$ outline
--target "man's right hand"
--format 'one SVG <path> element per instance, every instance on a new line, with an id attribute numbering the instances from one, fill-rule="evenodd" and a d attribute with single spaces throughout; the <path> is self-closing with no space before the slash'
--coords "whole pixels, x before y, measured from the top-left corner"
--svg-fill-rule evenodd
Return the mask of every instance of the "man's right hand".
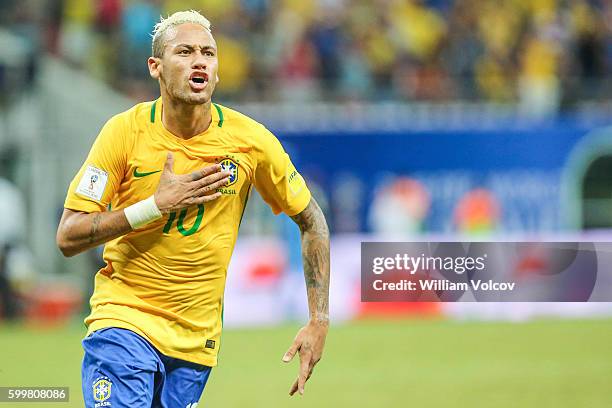
<path id="1" fill-rule="evenodd" d="M 222 193 L 215 191 L 226 184 L 229 179 L 230 173 L 226 171 L 221 171 L 221 165 L 217 164 L 205 167 L 188 174 L 178 175 L 173 172 L 173 166 L 174 162 L 172 153 L 169 152 L 160 179 L 157 189 L 154 195 L 155 202 L 160 212 L 166 213 L 195 205 L 200 204 L 214 200 L 220 197 Z"/>

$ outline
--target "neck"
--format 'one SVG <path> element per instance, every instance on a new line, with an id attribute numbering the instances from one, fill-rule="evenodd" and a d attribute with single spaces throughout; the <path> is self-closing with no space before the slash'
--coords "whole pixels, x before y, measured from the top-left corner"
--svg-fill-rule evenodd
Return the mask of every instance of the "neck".
<path id="1" fill-rule="evenodd" d="M 203 104 L 193 105 L 189 105 L 175 101 L 170 98 L 163 98 L 162 111 L 162 122 L 165 128 L 173 134 L 182 139 L 188 139 L 205 131 L 209 127 L 212 120 L 211 109 L 211 100 Z"/>

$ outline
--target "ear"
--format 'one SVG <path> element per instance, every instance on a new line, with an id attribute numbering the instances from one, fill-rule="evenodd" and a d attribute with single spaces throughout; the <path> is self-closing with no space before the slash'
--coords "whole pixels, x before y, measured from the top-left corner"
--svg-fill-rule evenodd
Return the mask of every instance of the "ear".
<path id="1" fill-rule="evenodd" d="M 161 59 L 159 58 L 153 57 L 149 57 L 147 61 L 148 66 L 149 70 L 150 76 L 156 80 L 160 78 L 161 70 Z"/>

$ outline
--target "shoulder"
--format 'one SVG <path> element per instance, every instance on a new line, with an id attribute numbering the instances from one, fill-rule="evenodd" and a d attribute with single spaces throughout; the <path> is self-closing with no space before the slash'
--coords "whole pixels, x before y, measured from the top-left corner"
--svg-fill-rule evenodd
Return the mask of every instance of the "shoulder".
<path id="1" fill-rule="evenodd" d="M 118 113 L 109 118 L 101 130 L 96 143 L 106 149 L 109 149 L 115 152 L 130 152 L 136 142 L 138 131 L 146 125 L 145 116 L 149 115 L 154 101 L 148 102 L 140 103 L 124 111 Z"/>
<path id="2" fill-rule="evenodd" d="M 212 110 L 216 110 L 223 128 L 227 131 L 237 136 L 242 136 L 246 138 L 250 144 L 257 145 L 262 143 L 265 144 L 273 142 L 276 138 L 273 133 L 262 124 L 254 119 L 236 110 L 214 102 Z"/>
<path id="3" fill-rule="evenodd" d="M 115 140 L 119 139 L 128 145 L 133 143 L 138 130 L 143 130 L 148 126 L 152 116 L 151 112 L 155 112 L 155 101 L 150 101 L 137 104 L 127 110 L 117 113 L 109 119 L 104 126 L 103 133 L 108 133 L 112 134 L 111 138 Z"/>
<path id="4" fill-rule="evenodd" d="M 223 120 L 223 127 L 233 128 L 234 127 L 251 127 L 256 128 L 262 126 L 264 126 L 252 118 L 234 109 L 218 103 L 213 103 L 212 109 L 216 112 L 219 117 L 219 120 Z"/>
<path id="5" fill-rule="evenodd" d="M 150 101 L 139 103 L 128 109 L 113 116 L 109 121 L 122 125 L 128 129 L 133 129 L 145 125 L 150 122 L 152 122 L 152 118 L 154 118 L 157 101 Z"/>

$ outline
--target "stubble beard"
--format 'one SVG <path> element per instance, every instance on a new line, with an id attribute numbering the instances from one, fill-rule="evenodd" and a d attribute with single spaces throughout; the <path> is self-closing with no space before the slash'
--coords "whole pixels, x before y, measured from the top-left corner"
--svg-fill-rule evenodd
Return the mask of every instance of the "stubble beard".
<path id="1" fill-rule="evenodd" d="M 208 93 L 201 92 L 197 94 L 193 93 L 188 90 L 181 90 L 177 91 L 172 89 L 170 92 L 171 97 L 175 100 L 188 105 L 199 105 L 204 104 L 210 100 Z"/>
<path id="2" fill-rule="evenodd" d="M 183 104 L 195 106 L 204 104 L 210 101 L 212 94 L 212 90 L 209 92 L 206 90 L 196 93 L 191 92 L 190 88 L 186 89 L 182 89 L 178 84 L 168 84 L 162 78 L 162 85 L 166 87 L 166 91 L 172 100 Z"/>

